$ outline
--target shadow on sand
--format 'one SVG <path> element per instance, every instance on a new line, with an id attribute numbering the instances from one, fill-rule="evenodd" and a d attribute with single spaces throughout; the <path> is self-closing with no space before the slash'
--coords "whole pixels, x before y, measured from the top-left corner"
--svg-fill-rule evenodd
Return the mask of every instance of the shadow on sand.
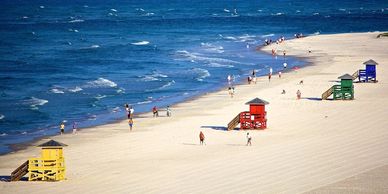
<path id="1" fill-rule="evenodd" d="M 221 126 L 201 126 L 201 128 L 210 128 L 214 130 L 227 131 L 228 130 L 227 127 Z M 241 129 L 236 127 L 234 130 L 239 130 Z"/>

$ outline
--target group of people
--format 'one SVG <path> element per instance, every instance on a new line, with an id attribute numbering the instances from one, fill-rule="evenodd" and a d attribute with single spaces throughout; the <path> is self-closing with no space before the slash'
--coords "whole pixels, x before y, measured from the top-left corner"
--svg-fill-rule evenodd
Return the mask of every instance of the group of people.
<path id="1" fill-rule="evenodd" d="M 280 37 L 275 41 L 274 41 L 271 39 L 265 39 L 264 42 L 264 46 L 270 45 L 271 44 L 275 42 L 277 43 L 275 44 L 279 44 L 285 41 L 285 38 L 286 37 L 282 36 Z"/>
<path id="2" fill-rule="evenodd" d="M 133 125 L 134 123 L 133 118 L 134 114 L 134 110 L 133 106 L 129 106 L 128 104 L 125 104 L 125 108 L 127 115 L 128 120 L 128 124 L 130 128 L 130 131 L 132 131 Z"/>
<path id="3" fill-rule="evenodd" d="M 200 130 L 199 137 L 200 141 L 200 145 L 206 145 L 205 140 L 205 136 L 203 132 L 201 131 Z M 246 146 L 252 146 L 252 138 L 248 132 L 246 136 L 247 141 Z"/>
<path id="4" fill-rule="evenodd" d="M 152 109 L 153 117 L 159 117 L 159 110 L 155 105 Z M 169 106 L 167 106 L 166 109 L 166 116 L 169 117 L 171 116 L 171 110 Z"/>
<path id="5" fill-rule="evenodd" d="M 65 131 L 65 121 L 64 121 L 62 122 L 61 123 L 59 129 L 60 127 L 60 135 L 63 135 Z M 75 122 L 73 122 L 72 131 L 73 134 L 76 134 L 77 132 L 78 124 Z"/>

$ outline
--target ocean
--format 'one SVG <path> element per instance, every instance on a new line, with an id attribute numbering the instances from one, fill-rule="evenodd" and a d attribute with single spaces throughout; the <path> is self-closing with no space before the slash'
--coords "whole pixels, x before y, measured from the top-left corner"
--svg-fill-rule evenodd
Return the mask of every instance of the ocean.
<path id="1" fill-rule="evenodd" d="M 278 39 L 281 35 L 289 39 L 297 33 L 308 35 L 355 32 L 388 31 L 388 1 L 349 1 L 271 0 L 253 1 L 245 0 L 223 1 L 218 0 L 208 1 L 175 0 L 171 1 L 125 1 L 121 0 L 103 1 L 70 1 L 2 0 L 0 4 L 0 154 L 8 153 L 12 150 L 10 145 L 24 143 L 45 136 L 58 134 L 60 122 L 66 122 L 66 131 L 71 131 L 72 123 L 77 122 L 80 128 L 104 124 L 126 118 L 124 104 L 128 103 L 134 107 L 135 113 L 148 112 L 153 106 L 165 107 L 227 86 L 227 75 L 234 75 L 236 83 L 242 83 L 254 68 L 260 76 L 267 74 L 270 67 L 276 71 L 281 70 L 284 62 L 288 62 L 288 67 L 302 66 L 306 63 L 293 57 L 275 57 L 255 51 L 256 46 L 262 45 L 265 39 Z"/>

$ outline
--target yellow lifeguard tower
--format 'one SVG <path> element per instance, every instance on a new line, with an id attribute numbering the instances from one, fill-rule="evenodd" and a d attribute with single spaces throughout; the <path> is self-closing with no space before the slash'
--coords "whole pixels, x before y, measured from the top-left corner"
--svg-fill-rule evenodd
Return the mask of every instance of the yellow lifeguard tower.
<path id="1" fill-rule="evenodd" d="M 63 152 L 63 147 L 68 145 L 52 140 L 49 141 L 38 146 L 38 147 L 42 147 L 41 154 L 41 158 L 31 158 L 21 165 L 21 166 L 11 173 L 11 181 L 17 181 L 21 179 L 25 175 L 29 172 L 28 181 L 57 181 L 65 179 L 65 168 Z"/>

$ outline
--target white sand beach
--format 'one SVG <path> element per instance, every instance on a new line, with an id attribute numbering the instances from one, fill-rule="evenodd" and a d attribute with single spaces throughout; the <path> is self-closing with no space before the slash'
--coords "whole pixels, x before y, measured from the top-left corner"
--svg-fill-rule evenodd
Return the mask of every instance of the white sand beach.
<path id="1" fill-rule="evenodd" d="M 263 48 L 269 54 L 273 48 L 280 52 L 286 50 L 288 56 L 302 57 L 311 64 L 307 67 L 286 73 L 279 79 L 275 73 L 269 83 L 267 77 L 260 77 L 256 85 L 238 85 L 234 98 L 229 98 L 227 89 L 214 93 L 210 93 L 193 100 L 172 106 L 172 117 L 153 118 L 150 113 L 134 119 L 134 130 L 130 132 L 126 121 L 81 130 L 77 135 L 68 134 L 50 138 L 68 145 L 65 149 L 66 172 L 67 180 L 56 182 L 30 182 L 26 181 L 10 182 L 0 181 L 0 194 L 21 193 L 54 193 L 58 194 L 75 193 L 251 193 L 388 193 L 388 118 L 388 38 L 375 38 L 380 33 L 351 33 L 347 34 L 321 35 L 286 41 L 279 45 L 274 44 Z M 337 77 L 364 68 L 363 62 L 371 59 L 378 61 L 377 74 L 378 83 L 355 83 L 355 100 L 351 101 L 320 100 L 321 94 L 338 81 Z M 227 131 L 223 130 L 229 121 L 239 113 L 250 108 L 244 103 L 256 97 L 263 99 L 270 103 L 267 107 L 268 128 L 264 130 L 250 130 L 253 146 L 246 146 L 246 131 L 242 130 Z M 39 157 L 40 148 L 31 146 L 26 149 L 0 157 L 0 176 L 5 177 L 30 157 Z M 199 146 L 199 131 L 204 131 L 206 146 Z M 302 100 L 296 100 L 296 92 L 298 88 L 302 93 Z M 49 139 L 45 139 L 33 144 L 37 145 Z M 277 60 L 282 64 L 282 55 Z M 280 94 L 284 88 L 287 94 Z M 300 80 L 304 81 L 303 85 L 298 84 Z"/>

